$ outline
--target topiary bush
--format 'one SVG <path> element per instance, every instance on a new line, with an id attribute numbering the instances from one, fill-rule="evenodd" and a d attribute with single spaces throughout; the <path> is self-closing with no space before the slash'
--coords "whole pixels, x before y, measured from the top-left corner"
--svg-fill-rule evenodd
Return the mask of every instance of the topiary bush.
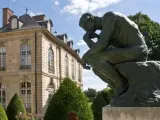
<path id="1" fill-rule="evenodd" d="M 15 94 L 12 98 L 9 104 L 8 105 L 7 110 L 6 108 L 6 113 L 8 117 L 8 120 L 16 120 L 16 115 L 21 114 L 19 113 L 24 114 L 26 114 L 26 110 L 25 109 L 22 101 L 18 95 L 19 94 Z"/>
<path id="2" fill-rule="evenodd" d="M 7 116 L 2 106 L 0 104 L 0 120 L 8 120 Z"/>
<path id="3" fill-rule="evenodd" d="M 102 94 L 102 92 L 98 92 L 98 94 L 96 98 L 95 99 L 95 100 L 91 106 L 93 112 L 94 118 L 94 120 L 102 120 L 102 108 L 107 105 L 107 104 Z"/>
<path id="4" fill-rule="evenodd" d="M 91 110 L 87 102 L 87 99 L 83 92 L 82 92 L 80 88 L 78 88 L 75 82 L 68 78 L 65 78 L 61 84 L 59 89 L 53 96 L 46 111 L 46 113 L 44 119 L 45 120 L 67 120 L 68 116 L 68 113 L 71 111 L 75 111 L 77 113 L 79 120 L 93 120 L 93 115 Z"/>

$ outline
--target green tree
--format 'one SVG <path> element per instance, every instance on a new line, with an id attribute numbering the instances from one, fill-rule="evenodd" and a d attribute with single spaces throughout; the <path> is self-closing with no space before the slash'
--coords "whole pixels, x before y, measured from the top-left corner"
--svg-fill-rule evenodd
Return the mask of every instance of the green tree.
<path id="1" fill-rule="evenodd" d="M 107 105 L 109 105 L 111 101 L 115 94 L 115 93 L 114 89 L 110 88 L 110 87 L 103 89 L 101 92 L 103 96 L 103 97 L 105 100 Z"/>
<path id="2" fill-rule="evenodd" d="M 6 108 L 6 113 L 8 117 L 8 120 L 16 120 L 16 116 L 21 113 L 23 114 L 24 113 L 25 115 L 26 111 L 23 104 L 22 100 L 20 98 L 17 93 L 12 97 L 12 98 L 9 104 L 8 105 L 7 110 Z"/>
<path id="3" fill-rule="evenodd" d="M 103 90 L 98 92 L 98 94 L 95 99 L 92 105 L 91 106 L 93 113 L 94 116 L 94 120 L 102 120 L 102 108 L 110 104 L 111 100 L 113 97 L 115 93 L 115 91 L 109 87 L 104 89 Z"/>
<path id="4" fill-rule="evenodd" d="M 98 92 L 98 94 L 93 103 L 91 106 L 93 112 L 94 118 L 94 120 L 102 120 L 102 108 L 107 105 L 107 104 L 102 94 L 102 92 Z"/>
<path id="5" fill-rule="evenodd" d="M 97 92 L 96 89 L 91 88 L 87 88 L 89 89 L 84 91 L 84 92 L 86 96 L 91 97 L 96 97 Z"/>
<path id="6" fill-rule="evenodd" d="M 67 120 L 68 114 L 69 112 L 74 111 L 77 113 L 79 119 L 82 120 L 93 120 L 93 115 L 91 110 L 87 102 L 87 98 L 86 97 L 79 87 L 77 87 L 76 83 L 68 78 L 65 78 L 61 84 L 59 89 L 53 96 L 50 102 L 45 115 L 44 120 Z"/>
<path id="7" fill-rule="evenodd" d="M 97 93 L 96 89 L 91 88 L 87 88 L 89 89 L 84 91 L 84 92 L 87 97 L 88 97 L 90 102 L 93 102 L 95 98 Z"/>
<path id="8" fill-rule="evenodd" d="M 8 119 L 4 110 L 2 106 L 0 104 L 0 120 L 8 120 Z"/>
<path id="9" fill-rule="evenodd" d="M 160 24 L 156 22 L 155 22 L 148 17 L 147 15 L 143 14 L 140 12 L 135 15 L 131 16 L 128 17 L 137 24 L 139 28 L 145 39 L 145 40 L 150 52 L 149 57 L 149 59 L 154 60 L 160 60 Z"/>

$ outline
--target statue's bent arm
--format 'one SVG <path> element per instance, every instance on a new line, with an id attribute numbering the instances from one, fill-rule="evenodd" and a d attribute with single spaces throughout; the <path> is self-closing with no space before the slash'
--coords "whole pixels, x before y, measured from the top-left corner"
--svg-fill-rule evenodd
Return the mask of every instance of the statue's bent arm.
<path id="1" fill-rule="evenodd" d="M 108 49 L 105 51 L 101 53 L 99 53 L 105 57 L 103 58 L 110 62 L 114 64 L 117 64 L 122 62 L 137 61 L 145 61 L 147 57 L 148 52 L 148 48 L 147 50 L 146 46 L 131 46 L 133 47 L 123 48 L 114 48 Z"/>
<path id="2" fill-rule="evenodd" d="M 110 39 L 112 35 L 115 25 L 116 17 L 112 12 L 108 12 L 110 13 L 106 13 L 103 17 L 102 24 L 103 24 L 103 28 L 100 34 L 100 37 L 96 43 L 92 46 L 90 50 L 90 54 L 94 54 L 101 51 L 103 49 L 109 46 Z"/>

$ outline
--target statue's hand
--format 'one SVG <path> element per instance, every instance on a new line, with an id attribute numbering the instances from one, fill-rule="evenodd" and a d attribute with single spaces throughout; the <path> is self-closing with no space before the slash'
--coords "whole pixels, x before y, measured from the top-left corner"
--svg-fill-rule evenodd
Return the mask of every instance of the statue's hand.
<path id="1" fill-rule="evenodd" d="M 86 32 L 84 36 L 83 35 L 83 40 L 86 41 L 90 40 L 94 38 L 99 38 L 99 35 L 93 32 L 88 32 L 90 31 Z"/>
<path id="2" fill-rule="evenodd" d="M 95 33 L 91 33 L 90 37 L 91 39 L 95 38 L 99 38 L 99 35 Z"/>
<path id="3" fill-rule="evenodd" d="M 92 68 L 89 66 L 83 66 L 84 69 L 90 70 Z"/>
<path id="4" fill-rule="evenodd" d="M 87 62 L 86 61 L 82 59 L 83 61 L 82 65 L 83 63 L 83 68 L 89 70 L 90 70 L 91 67 L 87 65 Z"/>
<path id="5" fill-rule="evenodd" d="M 86 57 L 85 56 L 87 55 L 84 54 L 82 58 L 83 63 L 81 64 L 83 64 L 83 68 L 89 70 L 90 70 L 91 67 L 87 65 Z"/>

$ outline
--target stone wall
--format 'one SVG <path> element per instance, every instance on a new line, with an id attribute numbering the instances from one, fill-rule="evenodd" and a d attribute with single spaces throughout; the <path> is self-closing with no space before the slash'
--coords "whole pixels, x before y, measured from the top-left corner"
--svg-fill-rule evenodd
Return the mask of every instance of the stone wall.
<path id="1" fill-rule="evenodd" d="M 0 45 L 5 44 L 6 46 L 6 70 L 2 71 L 0 71 L 0 78 L 2 78 L 0 82 L 3 82 L 5 86 L 6 96 L 6 107 L 15 93 L 21 94 L 20 93 L 20 83 L 24 80 L 24 76 L 28 76 L 28 81 L 31 82 L 31 93 L 32 113 L 36 113 L 36 101 L 37 103 L 37 111 L 39 115 L 44 114 L 45 110 L 45 106 L 47 105 L 48 96 L 49 94 L 47 90 L 46 90 L 50 82 L 50 79 L 53 78 L 56 90 L 59 88 L 60 84 L 60 75 L 63 79 L 65 76 L 65 55 L 68 54 L 69 60 L 69 77 L 72 78 L 71 73 L 71 62 L 72 58 L 74 60 L 76 65 L 75 74 L 75 81 L 76 79 L 78 85 L 80 84 L 78 81 L 78 63 L 77 59 L 68 52 L 61 46 L 57 44 L 56 45 L 55 39 L 51 38 L 49 38 L 45 35 L 44 35 L 42 31 L 38 30 L 23 30 L 21 31 L 10 32 L 4 33 L 0 33 Z M 29 42 L 31 45 L 31 69 L 21 70 L 20 69 L 20 43 L 22 43 L 23 42 Z M 48 49 L 51 43 L 52 47 L 52 48 L 54 52 L 55 74 L 48 73 Z M 35 54 L 36 56 L 36 61 L 37 69 L 36 67 L 37 75 L 36 73 L 37 79 L 37 83 L 35 84 Z M 35 52 L 35 33 L 37 33 L 37 42 L 36 47 L 37 45 L 37 50 L 36 55 Z M 82 65 L 81 67 L 81 72 L 82 70 Z M 37 94 L 34 93 L 37 91 Z"/>
<path id="2" fill-rule="evenodd" d="M 160 118 L 160 113 L 159 115 L 160 107 L 104 107 L 103 110 L 103 120 L 159 120 Z"/>

